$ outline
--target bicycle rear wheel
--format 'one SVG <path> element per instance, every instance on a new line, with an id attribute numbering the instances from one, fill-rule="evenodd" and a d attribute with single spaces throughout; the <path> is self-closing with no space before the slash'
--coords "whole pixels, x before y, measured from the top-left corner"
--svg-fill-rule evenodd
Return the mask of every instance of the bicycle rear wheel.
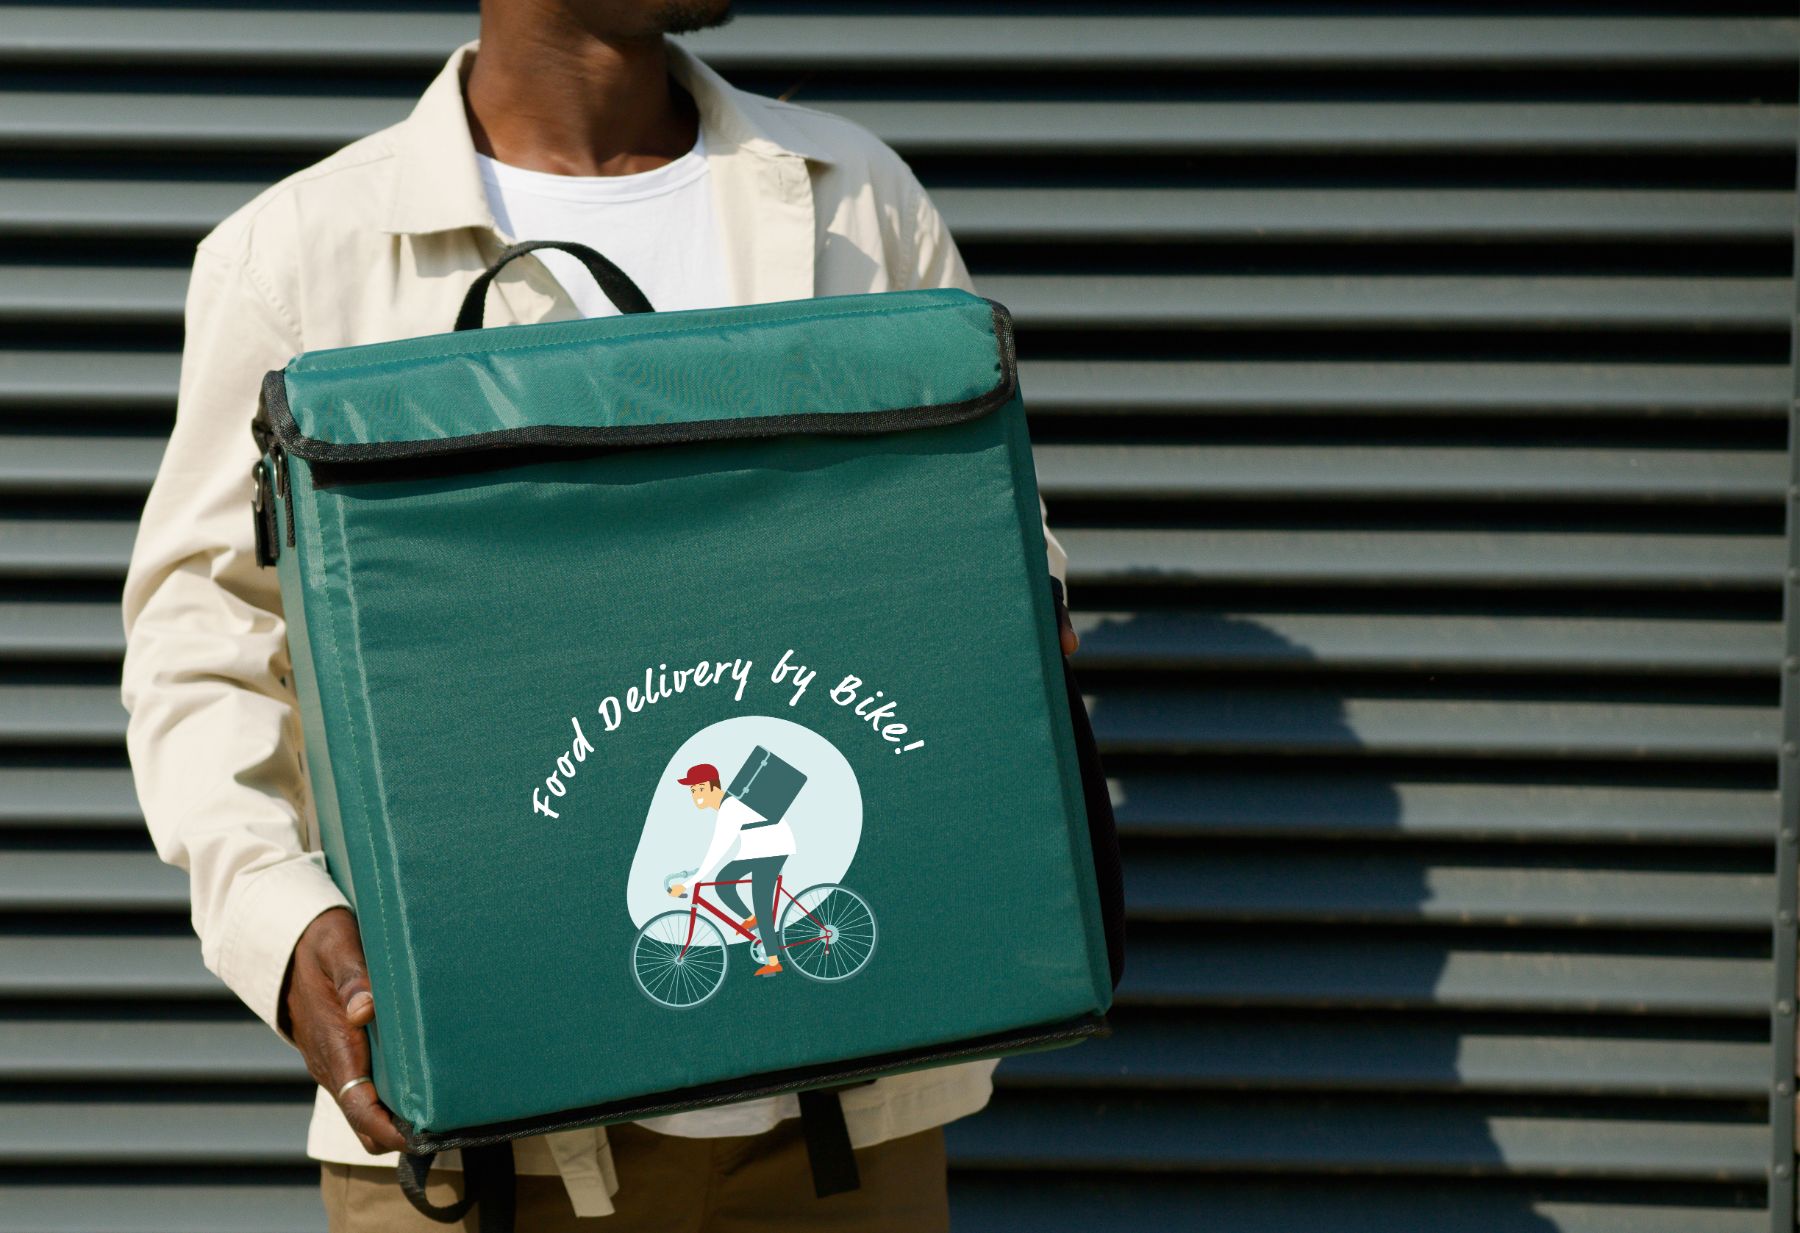
<path id="1" fill-rule="evenodd" d="M 877 930 L 872 910 L 861 896 L 841 885 L 819 884 L 802 891 L 788 903 L 781 915 L 780 939 L 782 960 L 807 978 L 827 983 L 847 979 L 865 968 L 875 949 Z"/>
<path id="2" fill-rule="evenodd" d="M 693 917 L 691 940 L 689 911 L 669 911 L 654 917 L 641 928 L 632 946 L 631 963 L 634 980 L 642 992 L 654 1002 L 675 1009 L 687 1009 L 705 1002 L 723 986 L 726 972 L 727 952 L 723 935 L 717 925 L 703 917 Z"/>

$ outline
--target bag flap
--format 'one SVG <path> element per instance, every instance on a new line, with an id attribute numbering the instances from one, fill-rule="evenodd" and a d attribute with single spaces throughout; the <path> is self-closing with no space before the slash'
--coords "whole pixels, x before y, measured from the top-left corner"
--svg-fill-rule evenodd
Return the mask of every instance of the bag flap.
<path id="1" fill-rule="evenodd" d="M 368 462 L 526 447 L 647 445 L 799 433 L 873 433 L 945 424 L 982 415 L 1011 400 L 1017 380 L 1010 316 L 1000 304 L 953 288 L 854 295 L 746 306 L 505 326 L 303 353 L 265 378 L 258 424 L 288 452 L 316 463 Z"/>

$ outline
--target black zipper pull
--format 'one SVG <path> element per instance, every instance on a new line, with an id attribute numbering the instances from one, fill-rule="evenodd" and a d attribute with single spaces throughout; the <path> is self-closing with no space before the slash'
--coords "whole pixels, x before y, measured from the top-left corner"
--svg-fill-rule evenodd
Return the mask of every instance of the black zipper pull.
<path id="1" fill-rule="evenodd" d="M 252 506 L 254 523 L 255 559 L 260 567 L 275 566 L 277 557 L 268 467 L 263 458 L 258 457 L 253 467 L 253 483 Z"/>
<path id="2" fill-rule="evenodd" d="M 271 445 L 271 457 L 275 470 L 275 491 L 282 501 L 285 525 L 285 541 L 287 546 L 291 547 L 295 546 L 295 523 L 289 483 L 287 458 L 283 447 L 278 439 Z"/>

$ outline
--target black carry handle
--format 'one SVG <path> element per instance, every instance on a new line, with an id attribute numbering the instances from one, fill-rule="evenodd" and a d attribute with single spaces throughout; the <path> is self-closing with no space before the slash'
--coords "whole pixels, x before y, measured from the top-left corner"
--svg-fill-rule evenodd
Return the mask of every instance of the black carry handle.
<path id="1" fill-rule="evenodd" d="M 400 1186 L 415 1209 L 436 1223 L 459 1224 L 470 1209 L 478 1206 L 478 1233 L 514 1233 L 516 1186 L 512 1143 L 504 1142 L 462 1149 L 464 1196 L 451 1204 L 442 1206 L 431 1203 L 425 1192 L 426 1178 L 436 1152 L 417 1155 L 402 1153 L 397 1169 Z"/>
<path id="2" fill-rule="evenodd" d="M 502 268 L 513 259 L 526 253 L 545 248 L 560 250 L 575 256 L 583 263 L 605 295 L 622 314 L 648 313 L 655 311 L 647 298 L 628 275 L 597 250 L 577 242 L 532 239 L 511 245 L 475 280 L 466 294 L 455 323 L 455 332 L 483 328 L 486 292 Z"/>

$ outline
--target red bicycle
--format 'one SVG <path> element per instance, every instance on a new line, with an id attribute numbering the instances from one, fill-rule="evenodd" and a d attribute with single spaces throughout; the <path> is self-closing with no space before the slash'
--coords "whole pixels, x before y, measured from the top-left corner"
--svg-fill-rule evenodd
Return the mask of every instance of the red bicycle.
<path id="1" fill-rule="evenodd" d="M 632 975 L 641 991 L 655 1003 L 682 1010 L 702 1004 L 724 985 L 728 963 L 728 942 L 719 924 L 701 914 L 701 908 L 751 945 L 752 958 L 760 965 L 767 960 L 767 948 L 761 937 L 701 895 L 704 887 L 748 884 L 749 878 L 730 883 L 708 882 L 689 886 L 690 908 L 657 914 L 638 931 L 631 952 Z M 846 980 L 866 967 L 875 949 L 877 930 L 873 911 L 859 894 L 839 884 L 819 883 L 793 895 L 778 874 L 774 898 L 779 924 L 775 937 L 783 962 L 808 979 L 827 983 Z M 689 875 L 680 873 L 665 880 L 666 887 Z"/>

